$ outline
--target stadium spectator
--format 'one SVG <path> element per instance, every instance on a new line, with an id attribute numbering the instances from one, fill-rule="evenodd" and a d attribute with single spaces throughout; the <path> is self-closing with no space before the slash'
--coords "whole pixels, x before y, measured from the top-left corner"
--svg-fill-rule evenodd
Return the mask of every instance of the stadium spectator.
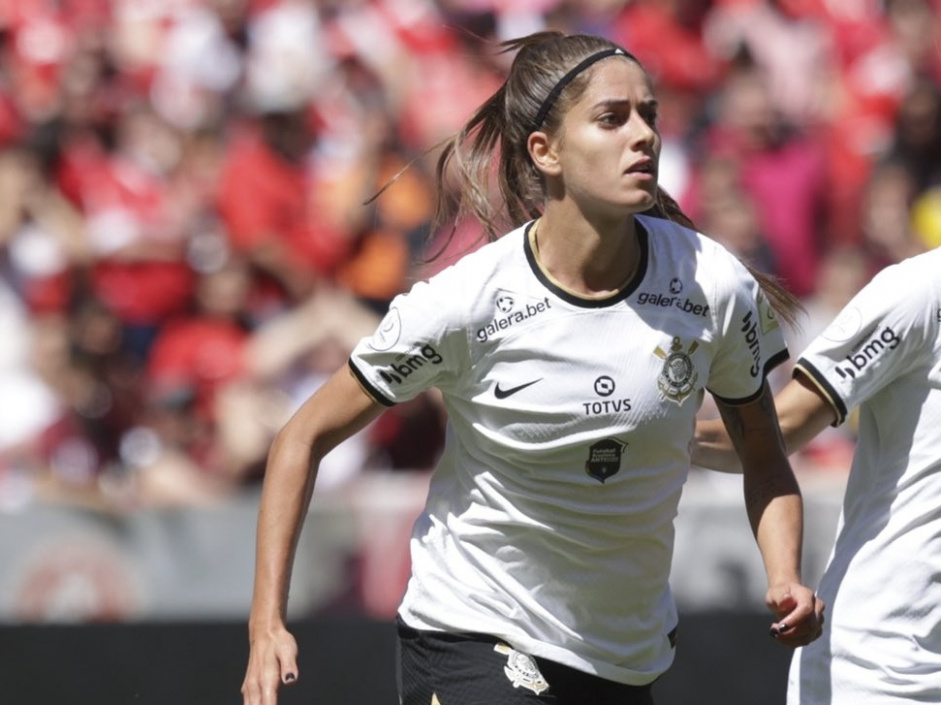
<path id="1" fill-rule="evenodd" d="M 903 0 L 897 1 L 861 0 L 850 7 L 810 0 L 816 16 L 825 22 L 835 42 L 839 76 L 832 86 L 831 114 L 823 135 L 829 170 L 830 198 L 834 206 L 828 229 L 829 244 L 860 244 L 859 212 L 872 165 L 891 145 L 893 127 L 900 104 L 908 90 L 923 74 L 938 82 L 937 52 L 926 48 L 934 45 L 938 29 L 936 12 L 927 0 Z"/>
<path id="2" fill-rule="evenodd" d="M 866 185 L 865 198 L 862 203 L 860 217 L 863 251 L 874 260 L 877 270 L 924 251 L 926 247 L 915 231 L 912 208 L 918 194 L 914 174 L 902 164 L 892 159 L 886 159 L 874 165 Z"/>
<path id="3" fill-rule="evenodd" d="M 757 206 L 758 224 L 774 256 L 778 273 L 793 294 L 804 297 L 812 292 L 820 254 L 827 211 L 827 174 L 821 145 L 815 137 L 797 130 L 784 121 L 772 102 L 763 72 L 751 64 L 732 71 L 718 92 L 714 120 L 702 137 L 706 154 L 727 159 L 736 164 L 739 171 L 739 183 Z M 695 178 L 685 200 L 695 214 L 701 206 L 703 200 L 697 194 L 697 180 Z"/>
<path id="4" fill-rule="evenodd" d="M 758 218 L 758 207 L 742 184 L 738 164 L 733 160 L 719 155 L 708 157 L 700 167 L 699 186 L 701 193 L 696 221 L 702 229 L 724 245 L 731 251 L 760 271 L 775 275 L 779 274 L 777 259 L 762 230 Z"/>
<path id="5" fill-rule="evenodd" d="M 342 288 L 321 288 L 316 294 L 297 306 L 270 319 L 256 329 L 246 344 L 244 360 L 248 376 L 235 385 L 228 385 L 217 409 L 221 432 L 231 439 L 230 446 L 245 443 L 246 438 L 258 438 L 252 460 L 263 460 L 273 435 L 313 392 L 323 384 L 338 364 L 345 360 L 359 339 L 373 330 L 380 319 L 369 307 L 360 303 Z M 362 431 L 341 444 L 324 459 L 323 491 L 328 491 L 343 486 L 366 469 L 388 469 L 388 464 L 376 455 L 369 431 Z M 261 421 L 261 428 L 245 433 L 252 419 Z"/>
<path id="6" fill-rule="evenodd" d="M 179 192 L 171 188 L 181 153 L 181 135 L 145 102 L 135 101 L 119 114 L 113 128 L 113 145 L 90 143 L 85 154 L 71 153 L 70 167 L 94 256 L 88 274 L 91 290 L 122 321 L 126 349 L 142 361 L 146 360 L 149 347 L 163 324 L 189 307 L 195 284 L 195 276 L 186 259 L 191 223 L 181 217 L 190 211 L 179 207 Z"/>
<path id="7" fill-rule="evenodd" d="M 837 67 L 833 37 L 825 24 L 802 3 L 791 0 L 744 0 L 716 3 L 704 23 L 702 31 L 704 41 L 709 50 L 730 65 L 740 61 L 746 55 L 767 78 L 770 96 L 776 109 L 786 121 L 803 129 L 812 129 L 828 122 L 833 108 L 831 92 L 837 79 Z"/>
<path id="8" fill-rule="evenodd" d="M 726 202 L 710 232 L 750 233 L 755 259 L 800 272 L 793 292 L 814 297 L 814 260 L 836 246 L 856 247 L 881 266 L 940 241 L 936 153 L 938 3 L 926 0 L 827 2 L 820 0 L 540 0 L 304 1 L 290 0 L 195 0 L 161 5 L 115 0 L 13 2 L 0 16 L 0 211 L 0 264 L 9 311 L 21 311 L 20 341 L 9 350 L 23 349 L 47 313 L 62 315 L 68 336 L 83 328 L 91 305 L 96 320 L 117 316 L 122 334 L 121 349 L 106 356 L 121 374 L 93 376 L 115 400 L 136 396 L 142 414 L 150 403 L 133 390 L 149 360 L 149 346 L 171 320 L 191 309 L 207 234 L 249 247 L 242 227 L 283 208 L 295 212 L 252 246 L 251 292 L 242 315 L 252 330 L 271 317 L 306 309 L 308 294 L 322 285 L 384 312 L 393 296 L 473 247 L 481 228 L 464 221 L 443 255 L 432 263 L 416 262 L 443 242 L 434 231 L 430 250 L 423 247 L 431 226 L 430 181 L 436 142 L 460 127 L 463 116 L 498 86 L 507 60 L 489 49 L 495 41 L 541 25 L 567 32 L 582 28 L 627 44 L 655 74 L 660 105 L 662 148 L 658 183 L 700 221 L 700 174 L 728 155 L 704 139 L 725 97 L 728 73 L 749 58 L 767 77 L 767 98 L 819 152 L 824 211 L 814 216 L 819 249 L 792 266 L 779 262 L 780 235 L 772 226 L 783 203 L 754 194 L 765 178 L 743 169 L 737 176 L 744 200 Z M 303 135 L 295 162 L 276 156 L 259 170 L 286 187 L 273 197 L 242 172 L 248 143 L 261 144 L 263 116 Z M 385 415 L 372 437 L 390 457 L 428 459 L 442 440 L 424 432 L 418 443 L 408 429 L 433 421 L 435 408 L 421 401 L 415 419 Z M 6 428 L 13 434 L 21 420 L 45 424 L 42 384 L 18 367 L 0 396 L 34 410 Z M 899 240 L 900 228 L 881 229 L 880 219 L 895 218 L 903 201 L 911 205 L 910 238 Z M 416 157 L 414 164 L 381 199 L 364 209 L 361 202 Z M 29 443 L 16 450 L 24 468 L 44 466 Z M 240 179 L 245 219 L 225 200 Z M 306 254 L 296 262 L 270 255 L 279 243 Z M 794 189 L 771 173 L 766 190 L 791 195 Z M 892 163 L 902 171 L 894 188 L 882 170 Z M 80 437 L 102 429 L 82 425 Z M 753 215 L 759 228 L 743 227 Z"/>
<path id="9" fill-rule="evenodd" d="M 911 176 L 915 193 L 919 194 L 930 188 L 941 185 L 941 89 L 936 80 L 926 77 L 913 81 L 894 112 L 894 120 L 888 146 L 884 151 L 883 159 L 898 162 Z"/>
<path id="10" fill-rule="evenodd" d="M 69 296 L 76 268 L 88 264 L 92 257 L 83 216 L 69 201 L 58 187 L 49 167 L 46 143 L 48 132 L 39 127 L 20 143 L 3 148 L 0 152 L 0 240 L 7 257 L 9 280 L 27 307 L 34 312 L 63 311 L 69 304 Z"/>
<path id="11" fill-rule="evenodd" d="M 329 274 L 346 253 L 347 244 L 341 233 L 323 225 L 316 217 L 309 158 L 315 136 L 308 122 L 309 115 L 305 108 L 265 111 L 253 123 L 240 128 L 234 136 L 220 179 L 218 209 L 227 230 L 231 248 L 238 255 L 247 259 L 255 269 L 257 286 L 253 296 L 259 303 L 251 302 L 259 309 L 255 315 L 259 321 L 302 300 L 311 294 L 319 278 Z"/>
<path id="12" fill-rule="evenodd" d="M 647 68 L 657 85 L 703 96 L 718 88 L 726 70 L 726 58 L 719 55 L 705 44 L 704 28 L 712 6 L 712 0 L 639 0 L 624 5 L 612 28 L 612 39 L 631 49 Z"/>
<path id="13" fill-rule="evenodd" d="M 727 419 L 747 432 L 737 447 L 745 462 L 746 504 L 766 566 L 773 636 L 792 647 L 819 637 L 822 604 L 799 582 L 802 503 L 771 413 L 766 373 L 786 356 L 783 337 L 764 291 L 788 313 L 794 301 L 771 279 L 754 276 L 728 251 L 685 226 L 691 224 L 657 186 L 657 107 L 649 77 L 634 57 L 604 38 L 541 32 L 503 45 L 516 53 L 507 79 L 445 146 L 436 173 L 457 189 L 439 191 L 438 213 L 476 218 L 491 242 L 395 300 L 373 335 L 360 340 L 345 364 L 310 397 L 279 432 L 269 455 L 259 513 L 255 589 L 249 623 L 251 650 L 242 693 L 246 705 L 272 704 L 277 687 L 297 679 L 297 644 L 284 623 L 293 555 L 323 455 L 397 404 L 433 387 L 440 391 L 449 417 L 448 439 L 412 537 L 412 576 L 398 613 L 402 703 L 523 703 L 547 689 L 557 703 L 651 703 L 651 683 L 672 664 L 677 616 L 668 586 L 673 518 L 688 468 L 688 448 L 694 419 L 706 386 L 714 392 Z M 649 305 L 671 295 L 683 305 Z M 489 186 L 496 165 L 499 196 Z"/>

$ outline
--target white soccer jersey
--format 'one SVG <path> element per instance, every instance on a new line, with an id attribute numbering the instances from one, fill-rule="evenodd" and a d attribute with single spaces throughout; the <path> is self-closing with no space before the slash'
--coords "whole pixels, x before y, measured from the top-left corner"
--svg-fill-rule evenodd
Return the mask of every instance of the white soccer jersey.
<path id="1" fill-rule="evenodd" d="M 813 380 L 832 402 L 841 423 L 852 409 L 859 408 L 858 443 L 847 485 L 835 545 L 818 591 L 827 604 L 827 620 L 822 637 L 793 656 L 787 701 L 792 705 L 888 705 L 892 703 L 941 703 L 941 248 L 884 269 L 857 295 L 830 326 L 809 347 L 795 366 Z"/>
<path id="2" fill-rule="evenodd" d="M 444 453 L 431 479 L 426 508 L 415 524 L 411 545 L 412 575 L 400 612 L 406 623 L 418 629 L 487 633 L 504 639 L 515 648 L 623 683 L 646 685 L 668 668 L 673 658 L 671 639 L 678 618 L 668 583 L 674 536 L 673 521 L 689 463 L 689 443 L 705 388 L 733 403 L 756 398 L 768 369 L 787 356 L 781 331 L 757 285 L 738 260 L 713 241 L 662 219 L 638 217 L 642 257 L 638 274 L 625 290 L 604 300 L 580 298 L 554 284 L 540 268 L 525 226 L 482 248 L 396 300 L 374 336 L 358 344 L 349 365 L 369 393 L 386 405 L 405 400 L 434 385 L 442 392 L 449 418 Z"/>

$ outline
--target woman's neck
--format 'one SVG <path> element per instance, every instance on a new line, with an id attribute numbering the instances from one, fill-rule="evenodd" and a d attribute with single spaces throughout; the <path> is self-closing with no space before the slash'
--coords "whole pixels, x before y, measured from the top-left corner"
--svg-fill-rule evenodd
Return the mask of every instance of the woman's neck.
<path id="1" fill-rule="evenodd" d="M 641 256 L 636 224 L 632 216 L 618 224 L 599 226 L 584 220 L 573 222 L 551 217 L 548 213 L 534 223 L 530 231 L 531 242 L 537 261 L 544 272 L 554 283 L 579 296 L 603 298 L 614 294 L 626 287 L 636 275 Z"/>

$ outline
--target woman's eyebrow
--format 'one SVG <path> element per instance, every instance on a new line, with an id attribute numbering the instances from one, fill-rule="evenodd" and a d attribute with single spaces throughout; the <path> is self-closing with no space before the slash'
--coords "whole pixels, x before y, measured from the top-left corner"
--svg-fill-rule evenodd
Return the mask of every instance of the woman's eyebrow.
<path id="1" fill-rule="evenodd" d="M 595 103 L 592 107 L 596 109 L 609 108 L 628 107 L 634 104 L 633 100 L 626 98 L 621 99 L 604 99 Z M 636 102 L 637 108 L 656 109 L 659 107 L 659 102 L 653 98 L 649 98 Z"/>

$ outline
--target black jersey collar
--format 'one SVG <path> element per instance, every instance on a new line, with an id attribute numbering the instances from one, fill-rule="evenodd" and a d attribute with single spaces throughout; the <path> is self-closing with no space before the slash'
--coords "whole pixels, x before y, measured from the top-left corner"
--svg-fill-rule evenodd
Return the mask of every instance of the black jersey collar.
<path id="1" fill-rule="evenodd" d="M 540 266 L 530 241 L 530 233 L 535 221 L 530 222 L 525 228 L 523 240 L 526 257 L 533 273 L 542 284 L 559 298 L 573 305 L 586 308 L 603 308 L 619 303 L 629 297 L 637 288 L 646 275 L 649 258 L 649 233 L 639 219 L 635 219 L 638 241 L 640 249 L 640 260 L 633 278 L 624 288 L 609 297 L 599 298 L 590 298 L 580 296 L 560 287 L 549 278 Z"/>

